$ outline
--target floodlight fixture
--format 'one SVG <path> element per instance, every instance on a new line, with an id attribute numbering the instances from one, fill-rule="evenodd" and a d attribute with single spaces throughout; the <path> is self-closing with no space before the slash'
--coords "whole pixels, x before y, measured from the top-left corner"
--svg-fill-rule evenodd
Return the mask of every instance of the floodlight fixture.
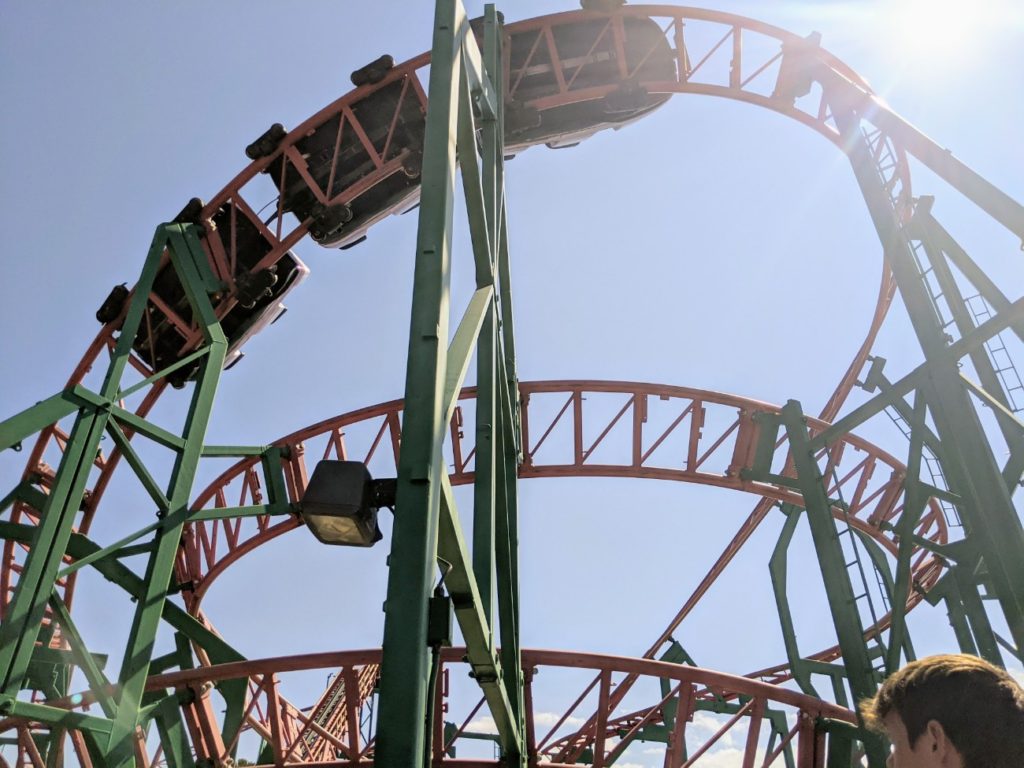
<path id="1" fill-rule="evenodd" d="M 316 538 L 324 543 L 333 545 L 370 547 L 382 538 L 377 519 L 378 509 L 383 506 L 393 507 L 396 483 L 394 479 L 374 480 L 364 463 L 356 461 L 324 460 L 318 463 L 309 481 L 300 505 L 303 519 Z"/>

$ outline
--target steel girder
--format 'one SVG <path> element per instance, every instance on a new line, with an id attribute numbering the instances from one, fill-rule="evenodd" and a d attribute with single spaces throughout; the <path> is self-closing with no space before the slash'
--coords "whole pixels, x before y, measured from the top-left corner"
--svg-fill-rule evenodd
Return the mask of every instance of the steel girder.
<path id="1" fill-rule="evenodd" d="M 518 617 L 516 470 L 519 455 L 514 357 L 502 170 L 504 152 L 500 28 L 495 7 L 487 6 L 482 58 L 460 0 L 439 0 L 436 8 L 426 127 L 403 425 L 386 607 L 375 764 L 398 768 L 430 761 L 432 729 L 422 727 L 436 694 L 439 642 L 428 635 L 430 598 L 444 585 L 467 643 L 467 658 L 485 695 L 507 760 L 525 766 Z M 474 350 L 478 354 L 482 407 L 476 431 L 482 447 L 475 499 L 476 547 L 470 557 L 445 469 L 443 440 Z M 476 291 L 448 349 L 450 266 L 456 169 L 462 172 L 476 267 Z M 496 586 L 501 647 L 496 646 L 491 591 Z M 473 111 L 481 113 L 482 159 L 477 157 L 477 121 Z"/>
<path id="2" fill-rule="evenodd" d="M 906 426 L 910 447 L 905 478 L 900 486 L 905 500 L 898 517 L 874 521 L 898 537 L 890 643 L 867 658 L 884 658 L 884 667 L 891 669 L 912 652 L 905 639 L 902 611 L 909 592 L 921 588 L 913 575 L 923 560 L 911 561 L 916 546 L 956 565 L 928 598 L 947 600 L 960 646 L 1000 661 L 1002 649 L 1019 657 L 1022 640 L 1021 564 L 1024 539 L 1010 496 L 1024 469 L 1022 429 L 1017 401 L 1022 390 L 1016 368 L 1004 362 L 1001 332 L 1011 330 L 1021 336 L 1021 302 L 1008 299 L 932 217 L 928 200 L 911 198 L 905 153 L 916 157 L 1010 231 L 1024 235 L 1024 209 L 889 111 L 856 75 L 820 49 L 814 40 L 803 41 L 774 28 L 729 15 L 659 6 L 627 9 L 622 15 L 660 16 L 669 20 L 664 33 L 673 35 L 679 60 L 675 82 L 643 84 L 651 92 L 694 92 L 728 96 L 775 109 L 817 129 L 847 151 L 925 354 L 926 364 L 895 384 L 884 380 L 881 360 L 874 360 L 865 383 L 882 393 L 833 425 L 804 435 L 798 407 L 792 405 L 786 427 L 790 440 L 805 440 L 805 450 L 775 473 L 753 453 L 746 482 L 769 474 L 779 487 L 794 490 L 806 506 L 808 497 L 817 498 L 814 525 L 821 527 L 819 554 L 826 579 L 843 595 L 850 590 L 850 573 L 836 567 L 831 531 L 840 536 L 856 528 L 857 518 L 848 514 L 848 501 L 830 496 L 837 442 L 853 427 L 883 410 L 893 410 Z M 292 460 L 282 451 L 263 453 L 263 449 L 220 449 L 220 455 L 259 454 L 274 479 L 270 504 L 232 510 L 208 511 L 146 529 L 102 549 L 80 540 L 118 457 L 124 457 L 159 507 L 184 509 L 195 460 L 210 449 L 198 449 L 213 387 L 208 351 L 184 438 L 147 424 L 145 413 L 162 390 L 164 376 L 151 371 L 142 385 L 151 389 L 137 413 L 114 409 L 108 395 L 93 396 L 75 385 L 23 416 L 4 423 L 0 432 L 9 446 L 42 427 L 43 435 L 32 454 L 27 478 L 3 500 L 27 525 L 7 527 L 2 600 L 5 610 L 0 657 L 4 661 L 7 690 L 24 678 L 32 644 L 20 630 L 48 611 L 50 627 L 62 626 L 76 664 L 85 670 L 94 689 L 101 690 L 101 671 L 75 640 L 76 633 L 64 605 L 71 597 L 75 569 L 88 565 L 110 570 L 119 556 L 140 551 L 135 539 L 156 532 L 147 578 L 133 584 L 131 574 L 121 574 L 126 589 L 142 599 L 123 671 L 122 706 L 113 717 L 107 712 L 115 752 L 123 755 L 143 703 L 139 698 L 148 658 L 131 650 L 146 647 L 157 617 L 169 609 L 151 606 L 167 587 L 173 542 L 187 519 L 248 516 L 257 519 L 286 511 L 285 481 L 276 470 Z M 454 576 L 465 575 L 463 589 L 486 586 L 486 593 L 471 599 L 490 610 L 490 543 L 515 538 L 507 518 L 503 529 L 498 497 L 492 502 L 486 478 L 474 506 L 481 533 L 473 557 L 478 576 L 461 566 Z M 482 410 L 507 416 L 513 435 L 494 435 L 494 469 L 490 486 L 514 479 L 515 414 L 514 361 L 510 335 L 504 346 L 506 388 L 494 387 L 498 397 Z M 728 78 L 720 83 L 700 78 L 711 52 L 695 63 L 683 33 L 684 20 L 726 22 L 728 31 L 716 47 L 732 47 Z M 870 689 L 874 675 L 851 641 L 863 617 L 854 606 L 833 606 L 839 640 L 849 646 L 844 660 L 854 694 Z M 493 290 L 477 295 L 461 345 L 480 334 L 488 361 L 478 371 L 478 382 L 501 377 L 503 358 L 497 354 L 493 318 L 481 308 L 493 299 Z M 169 491 L 163 491 L 130 447 L 131 434 L 143 434 L 179 453 Z M 914 531 L 934 515 L 936 503 L 944 511 L 953 510 L 964 523 L 965 538 L 953 543 L 934 542 Z M 107 734 L 102 718 L 86 718 L 40 705 L 12 703 L 37 719 L 73 723 L 91 733 Z M 506 547 L 503 566 L 496 569 L 500 609 L 515 628 L 514 559 Z M 974 409 L 976 402 L 993 409 L 1000 434 L 1010 450 L 1005 466 L 996 465 L 989 440 Z M 206 319 L 192 330 L 193 362 L 200 359 L 211 342 L 202 331 L 216 325 L 210 301 L 218 301 L 209 276 L 198 275 L 211 299 L 198 311 Z M 776 56 L 760 63 L 747 61 L 740 41 L 743 33 L 777 37 L 783 45 Z M 247 178 L 268 167 L 273 157 L 245 171 L 207 210 L 226 204 L 243 217 L 254 218 L 239 193 Z M 73 379 L 107 346 L 115 350 L 115 365 L 138 364 L 124 343 L 112 343 L 119 324 L 108 325 Z M 532 102 L 539 111 L 562 103 L 608 95 L 612 87 L 585 93 L 573 92 L 572 80 L 560 80 L 558 92 Z M 279 203 L 277 231 L 264 233 L 272 251 L 264 259 L 268 265 L 304 233 L 305 222 L 288 234 L 282 228 L 283 197 Z M 1012 636 L 1008 641 L 993 632 L 979 598 L 983 589 L 998 599 Z M 196 271 L 203 272 L 208 254 L 215 268 L 228 258 L 226 247 L 204 233 L 205 252 L 194 242 L 190 246 Z M 582 747 L 601 737 L 600 716 L 568 742 L 563 757 L 578 756 Z M 598 14 L 566 14 L 523 23 L 519 28 L 543 33 L 574 18 L 604 18 Z M 371 175 L 340 195 L 343 202 L 395 169 L 384 152 Z M 866 343 L 825 411 L 838 409 L 871 345 Z M 93 456 L 92 443 L 106 424 L 118 448 L 112 457 Z M 435 406 L 425 418 L 434 447 L 451 414 Z M 467 559 L 453 514 L 434 521 L 449 526 L 451 557 Z M 452 509 L 443 476 L 435 476 L 431 503 L 442 512 Z M 63 461 L 55 472 L 39 463 L 43 445 L 58 443 Z M 760 505 L 719 563 L 723 564 L 768 508 Z M 47 425 L 81 408 L 82 416 L 69 435 Z M 878 314 L 869 337 L 870 342 L 891 296 L 890 284 L 884 274 Z M 390 84 L 426 62 L 422 56 L 387 77 Z M 814 109 L 798 106 L 814 84 L 822 86 Z M 770 94 L 751 87 L 766 73 L 775 75 Z M 957 369 L 961 359 L 969 359 L 979 381 L 972 381 Z M 459 385 L 443 377 L 443 393 L 451 404 Z M 78 561 L 60 574 L 56 572 L 65 549 Z M 922 465 L 941 467 L 930 483 L 920 479 Z M 447 83 L 448 95 L 472 85 L 453 77 Z M 17 562 L 17 542 L 31 544 L 27 561 Z M 207 734 L 204 748 L 219 753 L 218 736 Z M 197 644 L 204 633 L 177 617 Z M 607 32 L 621 39 L 622 23 L 608 20 Z M 504 239 L 504 220 L 483 239 Z M 435 352 L 433 396 L 442 389 Z M 485 196 L 497 175 L 485 167 Z M 78 534 L 71 534 L 71 524 L 85 505 Z M 518 675 L 512 675 L 506 688 L 519 691 Z M 761 459 L 773 455 L 765 439 L 761 446 Z M 561 67 L 557 50 L 549 50 L 552 65 Z M 450 148 L 445 179 L 454 175 Z M 413 77 L 406 85 L 424 101 Z M 100 480 L 89 478 L 86 469 L 98 467 Z M 353 117 L 345 102 L 331 107 Z M 290 156 L 295 154 L 287 140 L 279 151 Z M 982 298 L 980 311 L 975 296 L 964 296 L 967 287 Z M 168 734 L 179 726 L 167 720 L 162 726 Z M 597 681 L 612 702 L 606 678 Z M 46 583 L 56 587 L 57 595 L 43 594 Z M 150 711 L 168 711 L 164 701 Z M 104 707 L 114 712 L 115 704 L 105 700 Z M 179 750 L 177 760 L 189 759 Z"/>

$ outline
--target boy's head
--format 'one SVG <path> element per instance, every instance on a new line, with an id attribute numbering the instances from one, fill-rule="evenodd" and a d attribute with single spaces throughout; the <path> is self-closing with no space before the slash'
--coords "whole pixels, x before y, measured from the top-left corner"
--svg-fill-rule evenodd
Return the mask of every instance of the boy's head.
<path id="1" fill-rule="evenodd" d="M 888 678 L 874 698 L 861 703 L 860 710 L 867 726 L 888 736 L 894 745 L 889 762 L 891 768 L 1019 768 L 1024 765 L 1024 690 L 1003 670 L 977 657 L 958 654 L 928 657 L 911 663 Z"/>

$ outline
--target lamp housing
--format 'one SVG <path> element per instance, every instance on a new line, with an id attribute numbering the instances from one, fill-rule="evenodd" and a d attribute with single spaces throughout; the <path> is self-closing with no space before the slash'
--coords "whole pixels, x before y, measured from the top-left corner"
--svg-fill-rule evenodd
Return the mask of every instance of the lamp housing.
<path id="1" fill-rule="evenodd" d="M 321 543 L 333 545 L 369 547 L 383 538 L 377 522 L 378 509 L 389 501 L 378 491 L 382 481 L 374 482 L 365 464 L 357 461 L 323 460 L 316 465 L 301 501 L 301 514 L 307 526 Z"/>

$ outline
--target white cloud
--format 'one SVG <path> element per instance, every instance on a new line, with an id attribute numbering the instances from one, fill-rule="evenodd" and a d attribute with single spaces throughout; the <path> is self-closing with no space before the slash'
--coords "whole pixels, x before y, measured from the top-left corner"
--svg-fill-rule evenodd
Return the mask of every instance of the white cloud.
<path id="1" fill-rule="evenodd" d="M 489 733 L 498 734 L 498 729 L 492 716 L 483 716 L 471 721 L 465 729 L 470 732 L 483 733 Z"/>
<path id="2" fill-rule="evenodd" d="M 710 751 L 704 754 L 699 761 L 701 768 L 742 768 L 744 754 L 744 750 L 730 747 L 722 749 Z M 756 753 L 755 764 L 760 764 L 764 759 L 765 755 L 763 750 L 758 749 Z"/>
<path id="3" fill-rule="evenodd" d="M 647 766 L 637 763 L 616 763 L 616 768 L 648 768 Z"/>
<path id="4" fill-rule="evenodd" d="M 703 739 L 708 739 L 716 733 L 728 722 L 728 718 L 723 716 L 717 717 L 707 712 L 699 711 L 694 714 L 693 720 L 689 727 L 706 735 Z M 741 737 L 745 734 L 746 720 L 738 722 L 717 740 L 716 745 L 727 747 L 734 745 L 734 734 Z"/>
<path id="5" fill-rule="evenodd" d="M 479 717 L 470 722 L 467 728 L 468 731 L 480 733 L 498 733 L 497 727 L 493 717 L 488 715 Z M 560 714 L 548 712 L 542 712 L 534 714 L 534 721 L 537 726 L 548 727 L 555 725 L 561 716 Z M 577 727 L 583 724 L 584 720 L 580 718 L 571 716 L 565 720 L 564 726 Z"/>
<path id="6" fill-rule="evenodd" d="M 642 750 L 642 754 L 649 755 L 656 755 L 660 756 L 664 755 L 665 749 L 664 747 L 649 747 Z"/>
<path id="7" fill-rule="evenodd" d="M 548 712 L 540 712 L 534 714 L 534 721 L 536 725 L 548 727 L 554 726 L 558 722 L 562 715 L 560 713 Z M 577 727 L 585 723 L 584 719 L 573 716 L 569 716 L 562 725 L 565 726 Z"/>

